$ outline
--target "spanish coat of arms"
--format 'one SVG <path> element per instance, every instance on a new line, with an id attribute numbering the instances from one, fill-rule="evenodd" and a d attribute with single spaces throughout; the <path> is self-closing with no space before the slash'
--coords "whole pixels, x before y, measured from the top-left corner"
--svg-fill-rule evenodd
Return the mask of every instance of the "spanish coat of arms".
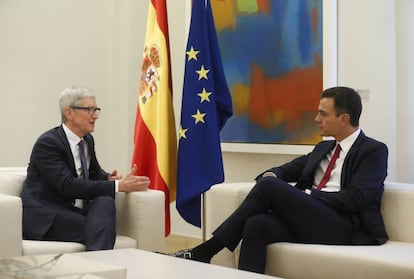
<path id="1" fill-rule="evenodd" d="M 142 64 L 141 73 L 142 71 L 140 82 L 140 101 L 144 104 L 155 94 L 156 94 L 159 86 L 159 82 L 160 78 L 158 70 L 161 65 L 161 61 L 159 49 L 156 45 L 153 45 L 149 48 L 146 46 L 144 50 L 144 56 Z"/>

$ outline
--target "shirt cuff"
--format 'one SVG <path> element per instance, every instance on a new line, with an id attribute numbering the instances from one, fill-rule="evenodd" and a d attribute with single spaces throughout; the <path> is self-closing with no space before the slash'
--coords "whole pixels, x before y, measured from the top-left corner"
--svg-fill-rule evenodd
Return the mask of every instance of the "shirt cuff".
<path id="1" fill-rule="evenodd" d="M 275 173 L 271 172 L 267 171 L 269 172 L 265 172 L 262 176 L 263 177 L 269 177 L 267 176 L 275 177 L 276 179 L 277 175 Z"/>
<path id="2" fill-rule="evenodd" d="M 115 182 L 115 193 L 119 192 L 118 187 L 119 181 L 117 180 L 113 181 Z"/>

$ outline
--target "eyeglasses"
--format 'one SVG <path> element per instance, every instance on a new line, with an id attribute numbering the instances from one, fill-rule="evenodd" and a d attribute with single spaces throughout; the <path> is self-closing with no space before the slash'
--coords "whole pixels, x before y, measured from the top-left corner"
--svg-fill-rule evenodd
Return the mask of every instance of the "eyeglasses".
<path id="1" fill-rule="evenodd" d="M 98 117 L 101 111 L 101 108 L 97 107 L 86 107 L 76 106 L 72 106 L 69 108 L 75 109 L 84 110 L 88 112 L 88 114 L 92 116 L 92 115 L 96 114 Z"/>

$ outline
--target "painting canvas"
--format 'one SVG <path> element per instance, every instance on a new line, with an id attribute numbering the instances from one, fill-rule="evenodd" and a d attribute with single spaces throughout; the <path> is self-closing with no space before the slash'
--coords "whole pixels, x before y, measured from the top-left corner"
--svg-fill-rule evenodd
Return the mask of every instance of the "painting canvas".
<path id="1" fill-rule="evenodd" d="M 226 77 L 232 96 L 234 113 L 221 132 L 221 142 L 299 144 L 314 144 L 320 141 L 314 122 L 320 95 L 323 87 L 322 18 L 323 0 L 211 0 L 221 54 Z"/>

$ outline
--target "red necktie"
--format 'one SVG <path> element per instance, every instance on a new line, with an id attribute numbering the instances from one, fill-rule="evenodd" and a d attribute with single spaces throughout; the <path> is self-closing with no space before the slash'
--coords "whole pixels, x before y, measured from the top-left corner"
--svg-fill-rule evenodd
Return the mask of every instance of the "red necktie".
<path id="1" fill-rule="evenodd" d="M 333 168 L 334 168 L 336 160 L 338 159 L 341 149 L 340 145 L 338 143 L 332 157 L 330 161 L 322 179 L 317 187 L 317 190 L 319 190 L 323 188 L 329 180 Z"/>

